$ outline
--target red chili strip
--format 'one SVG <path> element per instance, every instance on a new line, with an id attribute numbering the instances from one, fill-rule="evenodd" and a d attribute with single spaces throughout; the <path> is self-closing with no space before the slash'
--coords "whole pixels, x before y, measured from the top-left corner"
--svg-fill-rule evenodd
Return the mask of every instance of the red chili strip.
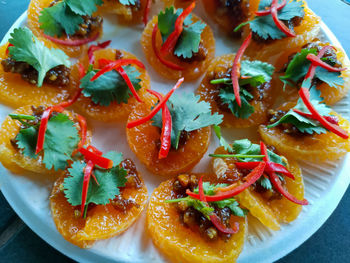
<path id="1" fill-rule="evenodd" d="M 277 10 L 278 4 L 278 0 L 273 0 L 271 6 L 271 15 L 275 24 L 286 36 L 290 37 L 294 37 L 296 36 L 282 21 L 278 19 L 278 8 Z"/>
<path id="2" fill-rule="evenodd" d="M 81 209 L 81 213 L 82 217 L 84 217 L 84 213 L 86 200 L 87 196 L 90 179 L 94 167 L 94 163 L 92 161 L 88 161 L 88 162 L 84 169 L 84 175 L 82 193 L 82 198 Z"/>
<path id="3" fill-rule="evenodd" d="M 122 67 L 120 66 L 131 65 L 129 64 L 135 65 L 144 69 L 145 67 L 143 64 L 143 63 L 136 59 L 119 59 L 121 60 L 112 61 L 104 67 L 92 77 L 90 81 L 94 81 L 104 74 L 117 68 Z M 104 63 L 107 61 L 102 59 L 98 61 Z"/>
<path id="4" fill-rule="evenodd" d="M 315 75 L 316 67 L 312 62 L 307 73 L 305 77 L 305 79 L 313 79 L 314 75 Z M 330 45 L 323 47 L 320 51 L 317 56 L 320 60 L 321 59 L 327 51 L 331 49 L 336 49 L 332 46 L 328 46 Z"/>
<path id="5" fill-rule="evenodd" d="M 209 217 L 214 226 L 221 232 L 228 234 L 235 234 L 238 230 L 237 226 L 236 228 L 236 231 L 230 228 L 228 228 L 223 224 L 218 216 L 217 216 L 214 211 Z M 200 201 L 205 203 L 206 206 L 209 206 L 206 199 L 204 192 L 203 185 L 203 177 L 200 177 L 198 185 L 199 193 L 199 197 Z"/>
<path id="6" fill-rule="evenodd" d="M 102 43 L 98 43 L 97 45 L 91 45 L 88 50 L 89 65 L 90 64 L 94 65 L 95 59 L 94 52 L 98 50 L 103 49 L 110 45 L 111 41 L 112 40 L 109 40 Z"/>
<path id="7" fill-rule="evenodd" d="M 258 166 L 261 162 L 236 162 L 235 165 L 238 169 L 247 169 L 251 170 Z"/>
<path id="8" fill-rule="evenodd" d="M 152 0 L 147 0 L 144 12 L 143 21 L 144 25 L 146 26 L 147 24 L 150 11 L 152 2 Z"/>
<path id="9" fill-rule="evenodd" d="M 55 43 L 67 46 L 79 46 L 84 45 L 88 43 L 92 42 L 98 39 L 100 35 L 100 33 L 96 33 L 96 34 L 89 38 L 83 39 L 71 40 L 73 39 L 60 39 L 44 34 L 45 37 Z"/>
<path id="10" fill-rule="evenodd" d="M 79 151 L 84 157 L 87 161 L 92 161 L 94 164 L 99 166 L 104 169 L 109 169 L 113 167 L 113 161 L 107 158 L 103 157 L 96 153 L 88 150 L 84 148 L 80 148 Z"/>
<path id="11" fill-rule="evenodd" d="M 168 155 L 169 151 L 171 147 L 171 137 L 172 123 L 172 119 L 171 114 L 168 108 L 166 103 L 165 103 L 162 108 L 162 130 L 160 139 L 161 141 L 161 145 L 158 157 L 160 159 L 166 158 Z M 162 99 L 162 95 L 159 93 L 153 90 L 148 90 L 148 92 L 157 97 L 159 101 Z"/>
<path id="12" fill-rule="evenodd" d="M 313 54 L 308 54 L 306 58 L 315 66 L 319 66 L 329 71 L 330 72 L 340 72 L 346 70 L 346 68 L 339 68 L 333 67 L 320 59 L 319 57 Z"/>
<path id="13" fill-rule="evenodd" d="M 322 116 L 329 122 L 333 124 L 338 125 L 339 125 L 339 122 L 337 117 L 335 116 Z M 312 114 L 306 113 L 301 111 L 297 109 L 293 109 L 293 111 L 302 116 L 307 118 L 314 119 L 315 119 Z"/>
<path id="14" fill-rule="evenodd" d="M 63 112 L 64 110 L 62 107 L 58 106 L 54 106 L 52 107 L 48 107 L 43 113 L 41 117 L 41 120 L 39 128 L 37 141 L 35 154 L 36 153 L 37 154 L 43 150 L 44 143 L 45 139 L 45 135 L 47 128 L 47 124 L 49 120 L 50 116 L 54 111 L 57 112 Z"/>
<path id="15" fill-rule="evenodd" d="M 180 78 L 182 79 L 179 79 L 175 86 L 162 98 L 159 102 L 151 111 L 148 115 L 140 119 L 132 121 L 128 123 L 127 124 L 127 128 L 133 128 L 146 122 L 154 117 L 157 113 L 163 106 L 168 100 L 175 90 L 183 83 L 184 79 L 185 78 Z"/>
<path id="16" fill-rule="evenodd" d="M 155 25 L 153 29 L 152 36 L 152 47 L 155 55 L 162 64 L 171 69 L 180 71 L 184 70 L 184 68 L 172 62 L 168 61 L 161 56 L 156 46 L 156 40 L 158 29 L 158 24 L 155 24 Z"/>
<path id="17" fill-rule="evenodd" d="M 175 22 L 174 29 L 174 31 L 168 36 L 166 40 L 162 45 L 160 50 L 160 54 L 164 55 L 168 54 L 172 54 L 174 49 L 183 30 L 183 25 L 184 21 L 188 15 L 192 12 L 195 7 L 195 2 L 192 2 L 177 18 Z"/>
<path id="18" fill-rule="evenodd" d="M 310 100 L 309 101 L 310 95 L 309 91 L 307 88 L 301 87 L 299 91 L 299 94 L 303 102 L 315 120 L 319 121 L 324 127 L 335 134 L 344 139 L 348 139 L 349 137 L 348 132 L 344 130 L 339 126 L 332 123 L 328 121 L 321 115 L 320 115 L 312 104 Z"/>
<path id="19" fill-rule="evenodd" d="M 104 155 L 103 154 L 103 152 L 99 150 L 95 147 L 91 145 L 90 144 L 87 148 L 87 150 L 91 151 L 100 156 Z"/>
<path id="20" fill-rule="evenodd" d="M 143 102 L 140 98 L 137 92 L 130 79 L 125 71 L 122 67 L 119 67 L 115 69 L 122 77 L 126 83 L 131 92 L 135 98 L 138 102 Z"/>
<path id="21" fill-rule="evenodd" d="M 272 9 L 268 8 L 265 10 L 261 11 L 257 11 L 254 13 L 258 16 L 266 16 L 271 14 L 271 10 Z M 283 2 L 277 6 L 277 11 L 279 11 L 285 7 L 287 3 L 287 1 L 285 0 L 283 0 Z"/>
<path id="22" fill-rule="evenodd" d="M 9 53 L 9 47 L 14 46 L 13 44 L 9 43 L 6 49 L 6 55 L 10 54 Z"/>
<path id="23" fill-rule="evenodd" d="M 82 148 L 86 142 L 87 136 L 87 123 L 85 118 L 81 115 L 77 114 L 77 118 L 80 128 L 80 133 L 81 139 L 78 145 L 78 149 Z"/>
<path id="24" fill-rule="evenodd" d="M 266 165 L 265 162 L 260 162 L 258 166 L 250 173 L 246 176 L 246 180 L 244 183 L 233 189 L 228 191 L 220 192 L 212 196 L 205 196 L 205 197 L 208 202 L 212 202 L 219 201 L 230 198 L 240 193 L 246 189 L 251 185 L 253 184 L 263 175 L 264 171 Z M 187 189 L 186 192 L 187 195 L 191 196 L 191 197 L 199 200 L 199 194 L 194 193 Z"/>
<path id="25" fill-rule="evenodd" d="M 240 88 L 239 84 L 240 72 L 241 64 L 240 62 L 243 55 L 245 51 L 249 45 L 252 37 L 252 31 L 244 41 L 242 45 L 237 52 L 234 60 L 232 69 L 231 74 L 231 78 L 233 86 L 233 89 L 236 101 L 239 107 L 241 107 Z"/>

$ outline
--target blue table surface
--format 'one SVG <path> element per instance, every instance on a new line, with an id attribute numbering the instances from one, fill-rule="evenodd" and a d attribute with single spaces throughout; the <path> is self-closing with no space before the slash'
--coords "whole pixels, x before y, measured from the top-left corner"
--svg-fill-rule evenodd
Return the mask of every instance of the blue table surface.
<path id="1" fill-rule="evenodd" d="M 348 190 L 335 211 L 323 226 L 308 240 L 298 248 L 283 258 L 278 261 L 278 263 L 310 262 L 350 262 L 350 216 L 349 212 L 350 202 L 350 190 Z M 39 263 L 44 262 L 74 262 L 50 246 L 29 229 L 17 216 L 0 192 L 0 262 L 35 262 Z M 340 41 L 349 55 L 350 53 L 350 6 L 339 0 L 308 0 L 309 5 L 317 15 L 318 14 L 334 33 Z M 24 12 L 28 5 L 29 0 L 0 0 L 0 40 L 5 34 L 18 17 Z"/>

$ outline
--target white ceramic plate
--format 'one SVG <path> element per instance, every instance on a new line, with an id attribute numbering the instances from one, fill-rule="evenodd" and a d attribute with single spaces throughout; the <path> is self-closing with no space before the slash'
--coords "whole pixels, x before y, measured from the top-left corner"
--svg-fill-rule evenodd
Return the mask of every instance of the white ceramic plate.
<path id="1" fill-rule="evenodd" d="M 49 196 L 53 182 L 53 178 L 32 177 L 15 175 L 0 166 L 0 183 L 2 192 L 12 207 L 25 223 L 45 241 L 66 255 L 79 262 L 165 262 L 164 258 L 153 245 L 150 238 L 145 232 L 145 212 L 135 224 L 122 235 L 106 240 L 99 241 L 90 249 L 81 249 L 64 240 L 57 230 L 51 217 L 49 206 Z M 323 165 L 302 163 L 305 186 L 305 196 L 310 202 L 309 206 L 304 207 L 298 219 L 290 224 L 282 226 L 282 230 L 274 232 L 265 227 L 255 219 L 249 218 L 249 234 L 242 253 L 237 262 L 272 262 L 282 257 L 300 245 L 314 233 L 326 220 L 331 214 L 341 199 L 349 184 L 350 159 L 348 155 L 340 161 L 335 163 L 328 162 Z M 152 88 L 165 93 L 174 82 L 170 82 L 161 78 L 147 62 L 142 52 L 139 40 L 144 26 L 122 27 L 117 25 L 113 16 L 105 18 L 103 40 L 112 39 L 112 47 L 129 51 L 136 55 L 140 60 L 144 62 L 152 79 Z M 150 194 L 165 178 L 160 178 L 149 173 L 130 150 L 127 144 L 125 134 L 125 123 L 107 124 L 94 121 L 92 125 L 94 134 L 93 144 L 104 150 L 115 150 L 123 152 L 125 156 L 133 159 L 145 180 Z M 239 44 L 234 44 L 223 35 L 211 21 L 206 21 L 214 29 L 216 41 L 216 55 L 235 52 Z M 247 137 L 251 139 L 257 138 L 256 129 L 224 129 L 224 136 L 229 139 L 238 139 Z M 349 118 L 349 95 L 334 107 L 336 111 Z M 326 25 L 322 24 L 322 30 L 326 39 L 339 48 L 340 44 Z M 207 154 L 195 168 L 196 173 L 211 170 Z M 200 81 L 184 84 L 178 92 L 193 91 L 198 87 Z M 26 12 L 16 22 L 9 31 L 10 33 L 15 28 L 26 24 Z M 2 122 L 11 109 L 0 104 L 0 121 Z M 214 137 L 207 153 L 211 153 L 218 147 L 218 141 Z M 206 17 L 203 11 L 200 5 L 197 9 L 201 17 Z M 2 41 L 3 44 L 9 37 L 9 32 Z"/>

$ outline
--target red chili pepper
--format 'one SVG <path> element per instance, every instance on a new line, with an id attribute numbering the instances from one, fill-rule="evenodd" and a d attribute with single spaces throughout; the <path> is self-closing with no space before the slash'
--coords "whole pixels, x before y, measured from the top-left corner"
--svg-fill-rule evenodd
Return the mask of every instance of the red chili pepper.
<path id="1" fill-rule="evenodd" d="M 184 68 L 172 62 L 168 61 L 161 56 L 156 46 L 156 38 L 158 30 L 158 24 L 155 24 L 154 29 L 153 27 L 152 38 L 152 47 L 155 55 L 162 64 L 171 69 L 180 71 L 184 70 Z"/>
<path id="2" fill-rule="evenodd" d="M 315 74 L 316 68 L 316 64 L 315 66 L 312 62 L 307 73 L 305 77 L 305 79 L 313 79 L 313 78 Z M 336 49 L 332 46 L 326 46 L 322 48 L 318 54 L 317 56 L 320 60 L 323 57 L 327 50 L 332 49 Z"/>
<path id="3" fill-rule="evenodd" d="M 6 55 L 10 54 L 9 53 L 9 47 L 14 46 L 13 44 L 9 43 L 6 49 Z"/>
<path id="4" fill-rule="evenodd" d="M 268 8 L 268 9 L 261 11 L 257 11 L 254 13 L 258 16 L 266 16 L 271 14 L 271 8 Z M 283 2 L 277 6 L 277 11 L 279 11 L 285 7 L 287 3 L 287 1 L 285 0 L 283 0 Z"/>
<path id="5" fill-rule="evenodd" d="M 174 49 L 183 30 L 183 25 L 184 21 L 186 18 L 192 11 L 195 7 L 195 2 L 194 2 L 188 6 L 177 18 L 175 22 L 174 29 L 174 30 L 168 37 L 161 47 L 160 52 L 163 56 L 167 54 L 172 54 Z"/>
<path id="6" fill-rule="evenodd" d="M 240 88 L 239 84 L 240 70 L 241 66 L 240 62 L 245 50 L 246 50 L 250 43 L 252 36 L 252 31 L 244 41 L 242 45 L 237 52 L 234 61 L 231 73 L 231 78 L 233 86 L 233 89 L 236 101 L 239 107 L 241 107 Z"/>
<path id="7" fill-rule="evenodd" d="M 346 68 L 339 68 L 333 67 L 320 59 L 319 57 L 313 54 L 308 54 L 306 58 L 315 66 L 319 66 L 331 72 L 340 72 L 346 70 Z"/>
<path id="8" fill-rule="evenodd" d="M 322 116 L 329 122 L 333 124 L 338 125 L 339 125 L 339 122 L 337 117 L 335 116 Z M 314 119 L 315 119 L 312 114 L 306 113 L 301 111 L 297 109 L 293 109 L 293 111 L 302 116 L 307 118 Z"/>
<path id="9" fill-rule="evenodd" d="M 172 119 L 171 114 L 168 108 L 166 103 L 165 103 L 162 108 L 162 130 L 160 139 L 161 141 L 161 145 L 158 157 L 160 159 L 166 158 L 168 155 L 169 151 L 171 147 L 171 137 L 172 123 Z M 153 90 L 148 90 L 148 92 L 157 97 L 159 101 L 161 100 L 163 96 L 159 93 Z"/>
<path id="10" fill-rule="evenodd" d="M 295 37 L 296 35 L 292 32 L 290 30 L 283 22 L 278 19 L 278 9 L 277 11 L 278 4 L 278 0 L 273 0 L 271 6 L 271 15 L 275 24 L 286 36 L 291 37 Z"/>
<path id="11" fill-rule="evenodd" d="M 144 12 L 143 22 L 146 27 L 147 24 L 149 15 L 152 2 L 152 0 L 147 0 Z"/>
<path id="12" fill-rule="evenodd" d="M 314 119 L 320 122 L 321 126 L 322 125 L 327 129 L 340 137 L 344 139 L 348 139 L 349 137 L 348 132 L 344 130 L 339 126 L 332 123 L 326 120 L 323 116 L 319 114 L 315 108 L 309 100 L 310 96 L 309 90 L 307 88 L 301 87 L 299 91 L 299 94 L 302 100 L 307 108 L 310 112 Z"/>
<path id="13" fill-rule="evenodd" d="M 89 65 L 90 64 L 94 65 L 95 59 L 94 52 L 98 50 L 106 48 L 109 44 L 110 46 L 111 40 L 109 40 L 102 43 L 98 43 L 97 45 L 91 45 L 88 50 Z"/>
<path id="14" fill-rule="evenodd" d="M 222 223 L 219 217 L 213 212 L 209 217 L 214 226 L 221 232 L 228 234 L 235 234 L 238 230 L 238 228 L 237 227 L 235 232 L 232 228 L 228 228 L 223 224 Z M 207 203 L 207 201 L 204 193 L 203 184 L 203 177 L 200 177 L 198 185 L 199 193 L 199 199 L 200 201 L 205 203 L 206 206 L 210 206 Z"/>
<path id="15" fill-rule="evenodd" d="M 81 139 L 78 145 L 78 149 L 82 148 L 86 142 L 87 134 L 87 126 L 86 119 L 82 116 L 78 114 L 77 113 L 77 118 L 80 128 L 80 133 Z"/>
<path id="16" fill-rule="evenodd" d="M 79 151 L 84 157 L 87 161 L 92 161 L 94 164 L 99 166 L 104 169 L 109 169 L 113 167 L 113 161 L 107 158 L 100 156 L 102 155 L 96 154 L 96 153 L 84 148 L 80 148 Z"/>
<path id="17" fill-rule="evenodd" d="M 47 124 L 49 120 L 50 116 L 54 111 L 57 112 L 63 112 L 64 110 L 62 107 L 58 106 L 51 106 L 53 107 L 48 107 L 43 113 L 41 117 L 41 120 L 39 128 L 37 142 L 36 149 L 35 153 L 37 154 L 43 150 L 44 143 L 45 139 L 45 135 L 47 128 Z"/>
<path id="18" fill-rule="evenodd" d="M 71 39 L 60 39 L 44 34 L 45 37 L 55 43 L 67 46 L 79 46 L 84 45 L 88 43 L 92 42 L 99 38 L 100 34 L 101 33 L 97 33 L 90 38 L 73 40 Z"/>
<path id="19" fill-rule="evenodd" d="M 205 196 L 205 197 L 208 202 L 212 202 L 219 201 L 226 199 L 231 198 L 236 195 L 237 195 L 246 189 L 251 185 L 253 184 L 263 175 L 265 167 L 265 162 L 260 162 L 258 166 L 251 172 L 246 176 L 246 180 L 244 183 L 233 189 L 228 191 L 220 192 L 212 196 Z M 187 195 L 191 196 L 191 197 L 199 200 L 199 194 L 194 193 L 187 189 L 186 192 Z"/>
<path id="20" fill-rule="evenodd" d="M 121 60 L 112 61 L 104 67 L 92 77 L 90 81 L 94 81 L 107 72 L 111 71 L 120 67 L 123 66 L 132 64 L 144 69 L 145 67 L 143 64 L 143 63 L 136 59 L 119 59 Z M 99 62 L 99 64 L 101 60 L 101 63 L 104 63 L 108 60 L 100 59 Z"/>
<path id="21" fill-rule="evenodd" d="M 179 79 L 175 86 L 162 98 L 159 102 L 151 111 L 148 115 L 140 119 L 132 121 L 128 123 L 127 124 L 127 128 L 133 128 L 146 122 L 154 117 L 157 113 L 163 106 L 168 100 L 175 90 L 181 85 L 184 80 L 184 78 L 180 78 L 182 79 Z"/>
<path id="22" fill-rule="evenodd" d="M 94 167 L 94 163 L 92 161 L 88 161 L 88 162 L 84 169 L 84 175 L 82 193 L 82 199 L 81 208 L 81 212 L 82 218 L 84 215 L 85 205 L 87 196 L 90 179 Z"/>
<path id="23" fill-rule="evenodd" d="M 138 102 L 143 102 L 140 98 L 130 79 L 125 71 L 122 67 L 119 67 L 115 69 L 122 77 L 126 83 L 131 92 Z"/>
<path id="24" fill-rule="evenodd" d="M 91 151 L 100 156 L 104 155 L 103 154 L 103 152 L 99 150 L 95 147 L 91 145 L 90 144 L 87 148 L 87 150 Z"/>

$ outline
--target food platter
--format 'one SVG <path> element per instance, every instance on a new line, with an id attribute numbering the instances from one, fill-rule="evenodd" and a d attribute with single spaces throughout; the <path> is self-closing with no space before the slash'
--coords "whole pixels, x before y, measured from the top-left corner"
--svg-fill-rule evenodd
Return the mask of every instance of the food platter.
<path id="1" fill-rule="evenodd" d="M 67 242 L 57 231 L 51 217 L 48 200 L 54 179 L 31 175 L 27 176 L 13 175 L 1 166 L 0 184 L 2 192 L 12 207 L 30 228 L 55 248 L 70 257 L 80 262 L 161 262 L 166 261 L 153 245 L 151 240 L 145 231 L 144 221 L 145 212 L 141 217 L 130 229 L 120 236 L 98 242 L 90 249 L 83 250 Z M 304 208 L 298 219 L 288 225 L 283 226 L 280 231 L 274 232 L 263 226 L 256 220 L 250 217 L 250 229 L 244 249 L 237 262 L 272 262 L 282 257 L 297 247 L 314 233 L 325 221 L 331 214 L 339 202 L 349 184 L 350 157 L 348 155 L 339 162 L 328 162 L 323 165 L 302 163 L 305 186 L 305 197 L 310 201 L 311 205 Z M 115 20 L 112 16 L 105 19 L 103 40 L 112 40 L 112 47 L 129 51 L 139 57 L 146 65 L 152 80 L 152 88 L 161 92 L 167 91 L 172 83 L 161 78 L 146 62 L 139 43 L 139 39 L 143 26 L 124 27 L 118 26 Z M 127 145 L 125 133 L 125 123 L 106 124 L 95 121 L 91 123 L 94 134 L 94 144 L 104 150 L 117 150 L 123 152 L 125 157 L 134 159 L 145 180 L 150 194 L 165 178 L 150 174 L 138 161 Z M 216 40 L 216 56 L 232 52 L 238 49 L 238 43 L 234 44 L 220 33 L 214 24 L 207 22 L 214 29 Z M 256 138 L 256 129 L 230 130 L 224 128 L 224 134 L 227 139 Z M 348 96 L 335 106 L 336 111 L 349 118 L 350 114 L 349 109 L 350 98 Z M 322 24 L 322 30 L 325 38 L 337 47 L 341 45 L 326 25 Z M 194 171 L 199 172 L 209 171 L 209 158 L 207 154 L 195 168 Z M 198 86 L 199 82 L 191 82 L 183 86 L 181 91 L 194 91 Z M 26 23 L 26 12 L 16 22 L 9 32 Z M 12 109 L 0 105 L 0 116 L 1 122 Z M 207 153 L 212 153 L 219 144 L 214 137 Z M 9 37 L 7 33 L 3 42 Z M 203 10 L 197 10 L 200 15 Z"/>

